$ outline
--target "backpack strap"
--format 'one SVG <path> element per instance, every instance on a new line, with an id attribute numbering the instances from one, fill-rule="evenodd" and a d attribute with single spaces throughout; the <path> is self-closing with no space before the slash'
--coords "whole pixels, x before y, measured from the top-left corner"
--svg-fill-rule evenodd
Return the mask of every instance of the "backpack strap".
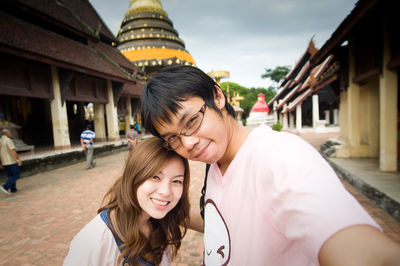
<path id="1" fill-rule="evenodd" d="M 100 216 L 101 218 L 110 230 L 111 231 L 113 235 L 117 245 L 121 252 L 123 249 L 120 247 L 123 243 L 119 237 L 111 230 L 107 217 L 108 217 L 109 209 L 108 209 L 101 211 Z M 155 266 L 154 265 L 141 259 L 140 257 L 138 257 L 137 256 L 136 261 L 140 264 L 151 266 Z M 126 255 L 122 263 L 123 266 L 130 266 L 132 265 L 128 262 L 128 258 Z"/>
<path id="2" fill-rule="evenodd" d="M 210 164 L 206 164 L 206 168 L 204 182 L 201 192 L 200 203 L 200 212 L 201 216 L 203 219 L 204 221 L 204 208 L 205 200 L 204 202 L 205 197 L 207 181 L 208 173 L 210 166 Z"/>

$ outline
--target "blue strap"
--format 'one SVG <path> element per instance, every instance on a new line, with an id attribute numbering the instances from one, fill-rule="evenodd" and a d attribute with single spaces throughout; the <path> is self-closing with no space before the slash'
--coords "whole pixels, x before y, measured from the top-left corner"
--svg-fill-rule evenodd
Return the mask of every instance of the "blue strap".
<path id="1" fill-rule="evenodd" d="M 107 218 L 109 209 L 108 209 L 101 211 L 100 216 L 101 218 L 110 230 L 111 230 L 110 226 L 109 226 Z M 122 249 L 120 247 L 123 243 L 118 236 L 111 231 L 112 232 L 117 245 L 121 252 Z M 151 266 L 155 266 L 154 264 L 147 262 L 143 260 L 139 257 L 138 258 L 137 256 L 136 261 L 140 264 Z M 124 265 L 128 264 L 129 266 L 132 264 L 128 263 L 128 259 L 125 255 L 122 265 L 126 266 Z"/>

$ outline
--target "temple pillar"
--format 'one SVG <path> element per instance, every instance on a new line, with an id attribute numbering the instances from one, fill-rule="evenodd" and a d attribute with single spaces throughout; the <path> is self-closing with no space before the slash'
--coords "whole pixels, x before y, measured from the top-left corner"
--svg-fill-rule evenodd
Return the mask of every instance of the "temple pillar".
<path id="1" fill-rule="evenodd" d="M 296 128 L 299 132 L 301 130 L 302 126 L 302 109 L 301 104 L 298 104 L 296 107 Z"/>
<path id="2" fill-rule="evenodd" d="M 104 104 L 96 103 L 93 104 L 94 112 L 94 127 L 96 136 L 96 140 L 97 142 L 101 142 L 106 141 L 107 138 L 106 133 L 105 121 L 104 108 Z"/>
<path id="3" fill-rule="evenodd" d="M 329 110 L 325 110 L 324 112 L 326 124 L 327 125 L 331 124 L 330 123 L 330 111 Z"/>
<path id="4" fill-rule="evenodd" d="M 294 128 L 295 127 L 294 122 L 294 117 L 293 112 L 289 112 L 289 126 L 290 128 Z"/>
<path id="5" fill-rule="evenodd" d="M 388 69 L 387 66 L 391 58 L 390 51 L 391 51 L 389 34 L 386 29 L 388 28 L 387 17 L 384 22 L 385 26 L 384 29 L 383 62 L 382 73 L 379 78 L 380 108 L 380 124 L 379 133 L 380 137 L 379 162 L 379 168 L 383 171 L 397 171 L 398 167 L 397 168 L 398 157 L 397 159 L 398 138 L 397 121 L 398 77 L 396 72 Z"/>
<path id="6" fill-rule="evenodd" d="M 51 112 L 53 134 L 54 146 L 55 149 L 61 149 L 70 148 L 71 146 L 69 132 L 68 120 L 66 102 L 62 103 L 59 76 L 58 70 L 55 65 L 51 65 L 52 84 L 53 89 L 54 97 L 50 104 Z"/>
<path id="7" fill-rule="evenodd" d="M 333 112 L 333 124 L 335 125 L 339 125 L 339 111 L 338 109 L 334 109 Z"/>
<path id="8" fill-rule="evenodd" d="M 287 111 L 283 113 L 283 121 L 282 126 L 283 124 L 283 129 L 287 129 L 288 127 L 288 113 Z M 286 110 L 287 104 L 285 103 L 282 109 L 283 110 L 281 111 Z"/>
<path id="9" fill-rule="evenodd" d="M 316 128 L 317 126 L 317 124 L 319 120 L 319 105 L 318 94 L 314 94 L 312 97 L 312 109 L 313 127 Z"/>
<path id="10" fill-rule="evenodd" d="M 107 122 L 108 136 L 108 140 L 111 141 L 120 140 L 119 133 L 118 120 L 117 107 L 114 103 L 113 89 L 111 80 L 107 80 L 108 104 L 107 102 L 106 107 L 106 116 Z"/>
<path id="11" fill-rule="evenodd" d="M 274 122 L 276 123 L 278 120 L 278 112 L 279 111 L 275 110 L 275 108 L 277 105 L 277 101 L 274 101 L 273 103 L 273 107 L 272 111 L 273 109 L 273 114 Z"/>
<path id="12" fill-rule="evenodd" d="M 128 96 L 126 100 L 126 105 L 128 112 L 128 113 L 125 117 L 125 134 L 130 129 L 130 125 L 133 125 L 134 123 L 132 116 L 132 110 L 131 101 L 131 97 Z"/>
<path id="13" fill-rule="evenodd" d="M 341 92 L 340 100 L 341 108 L 340 118 L 341 132 L 343 138 L 347 143 L 339 148 L 336 152 L 336 156 L 345 158 L 350 157 L 360 157 L 361 144 L 360 140 L 360 84 L 353 82 L 355 75 L 355 69 L 354 42 L 351 37 L 349 40 L 349 86 L 345 92 Z"/>

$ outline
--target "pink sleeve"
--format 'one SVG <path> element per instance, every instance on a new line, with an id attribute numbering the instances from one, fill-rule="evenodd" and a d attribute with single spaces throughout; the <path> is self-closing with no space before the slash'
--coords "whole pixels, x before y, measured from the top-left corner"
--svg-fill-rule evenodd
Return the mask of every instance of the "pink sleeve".
<path id="1" fill-rule="evenodd" d="M 272 148 L 273 152 L 262 158 L 269 161 L 269 167 L 265 169 L 266 177 L 259 185 L 265 188 L 265 197 L 266 203 L 271 212 L 272 219 L 277 230 L 287 238 L 298 243 L 302 248 L 304 253 L 318 264 L 318 253 L 324 242 L 335 233 L 349 226 L 362 224 L 369 225 L 379 228 L 377 224 L 354 198 L 344 187 L 335 173 L 329 165 L 315 149 L 298 137 L 287 135 Z"/>

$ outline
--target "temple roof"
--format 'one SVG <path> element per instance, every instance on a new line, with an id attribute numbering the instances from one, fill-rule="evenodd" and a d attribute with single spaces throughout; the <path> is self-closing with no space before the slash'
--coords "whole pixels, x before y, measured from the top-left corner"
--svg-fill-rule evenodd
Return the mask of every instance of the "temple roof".
<path id="1" fill-rule="evenodd" d="M 190 54 L 185 49 L 185 44 L 183 40 L 179 38 L 178 32 L 174 29 L 172 21 L 168 18 L 168 14 L 163 10 L 160 0 L 131 0 L 130 5 L 130 9 L 126 14 L 117 36 L 119 42 L 118 49 L 132 62 L 139 67 L 152 67 L 156 68 L 166 65 L 184 64 L 189 65 L 195 65 L 195 62 Z"/>
<path id="2" fill-rule="evenodd" d="M 5 0 L 7 3 L 7 8 L 14 7 L 22 15 L 28 19 L 33 18 L 37 21 L 39 19 L 45 22 L 53 24 L 53 26 L 65 28 L 65 29 L 75 33 L 93 37 L 97 39 L 101 38 L 111 43 L 116 40 L 111 32 L 96 11 L 89 2 L 88 0 L 70 0 L 66 1 L 44 0 Z"/>
<path id="3" fill-rule="evenodd" d="M 112 46 L 112 42 L 117 42 L 88 0 L 70 0 L 66 1 L 56 0 L 32 0 L 28 1 L 16 0 L 3 0 L 0 16 L 0 52 L 56 66 L 62 68 L 122 83 L 126 94 L 136 96 L 140 94 L 143 85 L 136 81 L 137 70 L 133 64 L 122 55 L 118 49 Z"/>

